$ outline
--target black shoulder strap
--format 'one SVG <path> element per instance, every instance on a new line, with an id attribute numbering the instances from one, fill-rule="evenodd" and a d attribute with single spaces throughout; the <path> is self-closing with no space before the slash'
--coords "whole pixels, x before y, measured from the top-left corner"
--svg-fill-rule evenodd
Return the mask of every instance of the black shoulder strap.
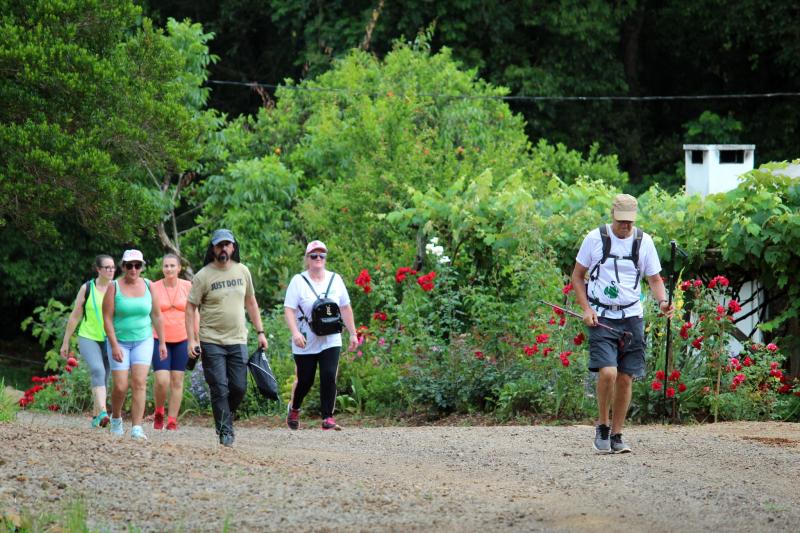
<path id="1" fill-rule="evenodd" d="M 643 236 L 643 231 L 637 226 L 634 240 L 632 244 L 631 257 L 632 261 L 634 262 L 638 270 L 639 260 L 639 252 L 641 243 Z"/>
<path id="2" fill-rule="evenodd" d="M 311 289 L 317 299 L 319 296 L 317 292 L 315 290 L 313 286 L 307 278 L 301 274 L 301 277 Z"/>
<path id="3" fill-rule="evenodd" d="M 329 283 L 324 294 L 324 297 L 327 298 L 334 279 L 336 275 L 336 273 L 334 272 L 331 277 L 329 281 Z"/>
<path id="4" fill-rule="evenodd" d="M 86 305 L 88 302 L 88 298 L 90 297 L 93 283 L 93 280 L 89 280 L 84 283 L 85 289 L 83 305 L 83 314 L 84 320 L 86 317 Z"/>
<path id="5" fill-rule="evenodd" d="M 602 244 L 602 257 L 599 263 L 602 264 L 607 260 L 610 254 L 611 246 L 611 241 L 610 237 L 608 233 L 608 229 L 606 224 L 602 224 L 599 228 Z"/>

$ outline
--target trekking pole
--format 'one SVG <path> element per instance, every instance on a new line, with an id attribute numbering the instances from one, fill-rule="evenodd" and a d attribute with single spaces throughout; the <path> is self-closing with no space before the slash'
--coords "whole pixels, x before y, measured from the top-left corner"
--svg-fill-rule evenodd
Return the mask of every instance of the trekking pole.
<path id="1" fill-rule="evenodd" d="M 567 308 L 553 304 L 543 300 L 539 300 L 539 302 L 546 305 L 551 307 L 556 310 L 560 310 L 569 315 L 583 320 L 583 316 Z M 624 337 L 631 336 L 631 332 L 625 331 L 620 330 L 616 328 L 598 322 L 597 326 L 618 334 Z"/>
<path id="2" fill-rule="evenodd" d="M 677 245 L 675 240 L 670 240 L 670 260 L 671 270 L 668 279 L 667 291 L 668 293 L 668 308 L 672 305 L 675 274 L 676 269 L 675 256 Z M 668 368 L 671 351 L 671 317 L 668 313 L 666 324 L 666 346 L 664 368 L 665 381 L 668 375 Z M 663 389 L 662 412 L 662 425 L 666 423 L 667 397 L 667 387 L 665 382 Z"/>

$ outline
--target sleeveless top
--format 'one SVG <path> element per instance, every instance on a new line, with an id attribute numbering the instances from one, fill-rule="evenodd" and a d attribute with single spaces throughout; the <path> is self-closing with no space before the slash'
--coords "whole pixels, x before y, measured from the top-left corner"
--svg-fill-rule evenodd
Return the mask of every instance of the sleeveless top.
<path id="1" fill-rule="evenodd" d="M 118 341 L 132 342 L 144 340 L 152 336 L 152 326 L 150 314 L 152 307 L 152 298 L 149 287 L 149 282 L 145 280 L 146 291 L 142 297 L 127 297 L 122 294 L 117 280 L 115 280 L 115 299 L 114 328 Z"/>
<path id="2" fill-rule="evenodd" d="M 95 280 L 91 280 L 88 292 L 85 294 L 84 311 L 84 316 L 80 324 L 78 332 L 78 336 L 88 339 L 100 342 L 104 341 L 106 337 L 102 315 L 102 309 L 103 295 L 97 292 L 95 286 Z"/>

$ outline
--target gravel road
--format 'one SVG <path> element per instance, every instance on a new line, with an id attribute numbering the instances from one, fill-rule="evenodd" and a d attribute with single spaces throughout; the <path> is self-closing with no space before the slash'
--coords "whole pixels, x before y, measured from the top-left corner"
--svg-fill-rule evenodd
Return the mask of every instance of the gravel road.
<path id="1" fill-rule="evenodd" d="M 677 531 L 800 531 L 800 425 L 780 423 L 730 423 L 696 426 L 633 426 L 625 432 L 634 453 L 608 456 L 593 455 L 590 446 L 594 428 L 583 426 L 416 427 L 348 428 L 340 432 L 323 432 L 315 427 L 294 432 L 282 428 L 238 427 L 235 448 L 220 448 L 209 426 L 183 424 L 177 433 L 148 431 L 149 441 L 140 443 L 85 428 L 86 419 L 59 415 L 21 413 L 15 423 L 0 425 L 0 513 L 17 516 L 23 511 L 59 513 L 78 498 L 84 498 L 90 510 L 90 526 L 99 530 L 188 531 L 490 531 Z"/>

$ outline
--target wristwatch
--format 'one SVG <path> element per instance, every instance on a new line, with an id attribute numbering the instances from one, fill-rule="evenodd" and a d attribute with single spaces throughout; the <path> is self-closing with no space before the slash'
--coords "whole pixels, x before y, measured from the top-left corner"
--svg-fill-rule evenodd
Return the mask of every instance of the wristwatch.
<path id="1" fill-rule="evenodd" d="M 262 330 L 258 331 L 257 330 L 257 335 L 263 335 L 266 333 Z"/>

